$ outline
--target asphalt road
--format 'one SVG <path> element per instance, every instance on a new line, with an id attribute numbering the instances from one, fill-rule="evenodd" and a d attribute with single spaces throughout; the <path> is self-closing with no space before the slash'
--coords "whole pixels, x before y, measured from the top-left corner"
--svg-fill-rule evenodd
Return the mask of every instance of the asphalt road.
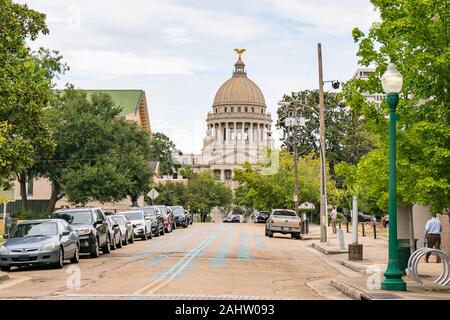
<path id="1" fill-rule="evenodd" d="M 10 280 L 0 282 L 0 298 L 91 299 L 160 299 L 230 298 L 251 299 L 259 298 L 322 299 L 307 283 L 312 281 L 333 277 L 339 273 L 311 251 L 309 241 L 292 240 L 289 236 L 277 235 L 273 238 L 264 237 L 264 224 L 216 224 L 208 223 L 191 225 L 188 229 L 178 229 L 164 236 L 145 241 L 137 240 L 133 244 L 94 259 L 84 255 L 78 265 L 71 265 L 68 261 L 62 270 L 46 268 L 13 269 L 9 274 Z"/>

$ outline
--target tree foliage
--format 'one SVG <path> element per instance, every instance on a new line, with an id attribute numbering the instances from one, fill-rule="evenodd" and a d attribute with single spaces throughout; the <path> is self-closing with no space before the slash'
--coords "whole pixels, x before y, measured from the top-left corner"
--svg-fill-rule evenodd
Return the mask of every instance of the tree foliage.
<path id="1" fill-rule="evenodd" d="M 448 23 L 449 19 L 448 1 L 404 0 L 400 1 L 372 0 L 373 5 L 380 11 L 381 22 L 373 24 L 367 35 L 357 28 L 353 29 L 353 38 L 359 46 L 358 55 L 360 59 L 359 63 L 366 66 L 375 65 L 376 70 L 367 81 L 355 79 L 346 84 L 343 91 L 346 100 L 354 110 L 364 116 L 367 122 L 367 129 L 379 136 L 382 153 L 387 154 L 388 139 L 387 106 L 384 102 L 381 108 L 365 101 L 362 93 L 371 93 L 382 92 L 379 78 L 385 71 L 389 61 L 394 61 L 405 79 L 398 109 L 400 117 L 397 126 L 398 156 L 398 195 L 403 203 L 429 205 L 436 212 L 448 211 L 450 204 L 450 127 L 449 88 L 450 52 L 448 46 Z M 382 175 L 388 163 L 379 162 L 372 170 L 375 175 Z M 384 194 L 380 193 L 376 196 L 381 200 Z"/>
<path id="2" fill-rule="evenodd" d="M 41 159 L 41 169 L 53 184 L 52 196 L 49 211 L 53 210 L 55 203 L 65 195 L 71 203 L 83 203 L 90 201 L 108 202 L 120 200 L 128 196 L 135 202 L 139 196 L 148 191 L 153 173 L 149 165 L 150 141 L 148 134 L 135 125 L 117 117 L 121 111 L 120 106 L 116 106 L 109 95 L 103 94 L 98 94 L 88 98 L 85 92 L 69 89 L 60 96 L 59 102 L 52 108 L 52 120 L 57 144 L 55 153 L 51 159 L 45 157 Z"/>
<path id="3" fill-rule="evenodd" d="M 357 163 L 361 156 L 372 150 L 376 141 L 375 137 L 364 129 L 364 125 L 365 121 L 349 108 L 340 98 L 336 93 L 325 93 L 325 122 L 326 132 L 325 136 L 326 144 L 326 158 L 329 164 L 331 173 L 334 178 L 334 165 L 342 161 L 353 164 Z M 300 128 L 297 138 L 298 151 L 300 155 L 312 154 L 319 158 L 319 96 L 318 90 L 307 90 L 283 96 L 283 101 L 299 100 L 308 107 L 299 107 L 297 115 L 306 119 L 305 126 Z M 287 143 L 287 129 L 285 126 L 285 120 L 294 109 L 290 106 L 282 106 L 277 109 L 278 119 L 276 124 L 277 128 L 283 130 L 284 134 L 282 140 L 285 147 L 292 152 L 292 144 Z"/>
<path id="4" fill-rule="evenodd" d="M 9 0 L 0 0 L 0 103 L 0 178 L 3 182 L 8 181 L 13 173 L 26 175 L 28 170 L 37 160 L 40 154 L 50 155 L 53 151 L 55 146 L 49 125 L 45 120 L 45 109 L 52 100 L 53 78 L 59 73 L 63 72 L 68 69 L 61 61 L 61 56 L 56 52 L 41 48 L 36 52 L 32 52 L 25 41 L 34 41 L 40 35 L 49 33 L 45 21 L 45 15 L 30 9 L 25 5 L 13 3 Z"/>
<path id="5" fill-rule="evenodd" d="M 235 191 L 235 203 L 247 207 L 252 207 L 258 210 L 270 210 L 276 208 L 294 208 L 294 164 L 292 155 L 286 149 L 282 149 L 279 155 L 279 166 L 276 171 L 270 175 L 262 173 L 261 165 L 253 166 L 247 163 L 243 168 L 234 170 L 234 179 L 240 183 L 239 187 Z M 299 189 L 299 203 L 307 202 L 315 204 L 317 210 L 320 200 L 320 161 L 311 153 L 300 158 L 298 165 Z M 330 178 L 327 183 L 329 201 L 333 203 L 337 201 L 339 191 L 336 189 L 335 184 Z"/>
<path id="6" fill-rule="evenodd" d="M 160 170 L 162 174 L 167 175 L 172 174 L 175 166 L 172 157 L 173 152 L 175 152 L 175 145 L 164 133 L 156 133 L 152 134 L 151 142 L 150 157 L 153 161 L 159 161 L 160 165 Z"/>

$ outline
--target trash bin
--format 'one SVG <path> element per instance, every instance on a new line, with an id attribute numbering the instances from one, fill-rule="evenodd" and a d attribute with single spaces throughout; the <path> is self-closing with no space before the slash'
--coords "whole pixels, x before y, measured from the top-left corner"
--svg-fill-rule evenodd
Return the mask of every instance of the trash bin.
<path id="1" fill-rule="evenodd" d="M 410 249 L 410 239 L 398 239 L 398 258 L 400 269 L 405 273 L 406 268 L 411 254 Z M 418 249 L 417 248 L 417 239 L 414 239 L 414 250 Z"/>

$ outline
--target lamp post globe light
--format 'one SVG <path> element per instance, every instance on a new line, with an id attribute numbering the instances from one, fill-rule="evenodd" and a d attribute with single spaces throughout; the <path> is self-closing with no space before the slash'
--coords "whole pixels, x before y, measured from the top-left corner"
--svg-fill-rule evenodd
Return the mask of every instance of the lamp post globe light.
<path id="1" fill-rule="evenodd" d="M 398 258 L 397 220 L 396 180 L 396 123 L 398 116 L 396 113 L 396 109 L 399 99 L 399 94 L 402 88 L 403 81 L 403 77 L 397 70 L 395 64 L 390 63 L 386 71 L 381 78 L 382 87 L 387 95 L 386 100 L 390 110 L 389 123 L 389 165 L 388 170 L 389 174 L 388 199 L 389 229 L 389 249 L 388 264 L 381 287 L 383 290 L 400 291 L 406 291 L 406 283 L 402 280 L 403 272 L 400 268 Z"/>

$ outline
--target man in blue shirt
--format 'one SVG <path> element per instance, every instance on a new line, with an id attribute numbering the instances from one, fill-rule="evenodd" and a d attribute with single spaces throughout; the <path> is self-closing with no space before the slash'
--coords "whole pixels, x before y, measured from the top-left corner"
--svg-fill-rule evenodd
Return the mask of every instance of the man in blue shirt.
<path id="1" fill-rule="evenodd" d="M 441 241 L 441 237 L 440 235 L 442 231 L 442 226 L 441 222 L 437 219 L 435 213 L 431 219 L 427 221 L 425 228 L 425 237 L 427 241 L 427 247 L 431 248 L 440 249 Z M 429 257 L 431 253 L 427 253 L 425 259 L 426 263 L 428 263 Z M 441 262 L 439 257 L 437 255 L 437 263 Z"/>

